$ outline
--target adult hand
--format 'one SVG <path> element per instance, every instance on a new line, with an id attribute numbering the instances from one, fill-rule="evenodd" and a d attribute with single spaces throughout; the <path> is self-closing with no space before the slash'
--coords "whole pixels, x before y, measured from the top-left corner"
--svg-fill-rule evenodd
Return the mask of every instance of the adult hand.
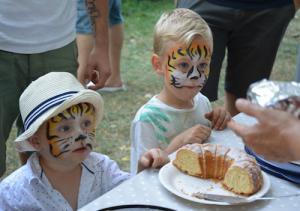
<path id="1" fill-rule="evenodd" d="M 89 56 L 87 66 L 82 72 L 78 72 L 78 77 L 79 81 L 85 85 L 90 81 L 94 84 L 87 87 L 94 90 L 101 88 L 105 85 L 106 80 L 107 80 L 111 73 L 109 60 L 108 39 L 108 11 L 109 9 L 108 4 L 108 0 L 100 0 L 96 1 L 92 0 L 87 0 L 86 3 L 89 15 L 90 15 L 92 27 L 94 32 L 95 40 L 94 46 Z"/>
<path id="2" fill-rule="evenodd" d="M 288 112 L 265 108 L 252 104 L 246 100 L 240 99 L 236 101 L 236 106 L 238 110 L 258 119 L 258 123 L 252 126 L 248 126 L 237 123 L 238 122 L 230 121 L 227 126 L 230 128 L 241 137 L 242 137 L 245 144 L 255 151 L 257 153 L 263 156 L 268 159 L 277 161 L 284 162 L 295 160 L 300 160 L 300 155 L 299 151 L 300 147 L 300 121 L 289 113 Z"/>
<path id="3" fill-rule="evenodd" d="M 85 85 L 89 84 L 88 88 L 95 90 L 96 90 L 103 87 L 111 72 L 110 67 L 108 62 L 109 60 L 107 55 L 107 59 L 98 59 L 101 58 L 105 58 L 105 52 L 101 52 L 103 51 L 96 49 L 98 48 L 94 48 L 91 53 L 89 57 L 87 66 L 83 70 L 82 68 L 78 69 L 77 76 L 79 81 L 84 85 Z M 88 83 L 91 82 L 90 81 L 94 83 Z"/>

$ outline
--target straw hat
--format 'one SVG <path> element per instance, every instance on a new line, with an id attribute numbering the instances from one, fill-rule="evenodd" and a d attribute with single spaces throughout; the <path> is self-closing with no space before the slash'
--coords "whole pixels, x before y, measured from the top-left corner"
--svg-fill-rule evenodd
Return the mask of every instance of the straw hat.
<path id="1" fill-rule="evenodd" d="M 100 94 L 92 90 L 86 89 L 72 74 L 65 72 L 51 72 L 41 77 L 34 81 L 25 89 L 20 98 L 19 102 L 19 106 L 25 130 L 15 141 L 17 150 L 20 151 L 36 151 L 27 140 L 29 138 L 35 133 L 44 122 L 60 113 L 71 106 L 84 102 L 92 104 L 95 108 L 96 118 L 96 124 L 98 124 L 102 118 L 103 114 L 103 101 Z"/>

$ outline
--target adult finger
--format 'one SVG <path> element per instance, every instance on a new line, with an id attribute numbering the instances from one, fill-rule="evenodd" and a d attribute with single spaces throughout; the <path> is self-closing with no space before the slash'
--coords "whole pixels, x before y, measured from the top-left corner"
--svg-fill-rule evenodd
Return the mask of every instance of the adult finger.
<path id="1" fill-rule="evenodd" d="M 227 127 L 228 127 L 234 131 L 237 135 L 241 137 L 245 137 L 247 134 L 248 129 L 249 131 L 249 127 L 236 122 L 233 120 L 232 120 L 227 123 Z"/>
<path id="2" fill-rule="evenodd" d="M 101 69 L 97 71 L 97 76 L 98 74 L 97 80 L 93 83 L 95 83 L 95 88 L 97 89 L 102 88 L 105 84 L 105 83 L 111 74 L 110 75 L 110 71 L 109 69 L 107 70 Z"/>
<path id="3" fill-rule="evenodd" d="M 95 89 L 99 89 L 103 87 L 104 87 L 106 81 L 108 77 L 100 76 L 100 78 L 98 78 L 98 80 L 94 82 L 95 84 L 94 89 L 97 90 Z"/>
<path id="4" fill-rule="evenodd" d="M 91 85 L 87 88 L 94 90 L 96 90 L 100 88 L 102 88 L 97 85 L 99 79 L 99 75 L 98 71 L 97 71 L 93 68 L 92 67 L 94 66 L 88 65 L 90 76 L 89 78 L 92 83 L 89 84 Z"/>
<path id="5" fill-rule="evenodd" d="M 90 77 L 87 71 L 87 69 L 83 70 L 78 71 L 80 70 L 78 70 L 77 73 L 77 78 L 80 83 L 85 86 L 90 80 Z"/>
<path id="6" fill-rule="evenodd" d="M 236 104 L 237 109 L 242 112 L 248 115 L 256 117 L 258 119 L 259 119 L 264 109 L 261 107 L 257 105 L 253 104 L 249 101 L 244 99 L 238 99 L 235 104 Z"/>

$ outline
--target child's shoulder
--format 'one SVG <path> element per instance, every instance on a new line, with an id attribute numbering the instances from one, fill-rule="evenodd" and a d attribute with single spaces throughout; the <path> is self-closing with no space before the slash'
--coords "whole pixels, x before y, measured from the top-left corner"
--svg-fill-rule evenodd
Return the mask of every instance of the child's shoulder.
<path id="1" fill-rule="evenodd" d="M 199 109 L 203 111 L 203 112 L 207 112 L 211 111 L 212 107 L 211 109 L 211 104 L 208 98 L 199 92 L 194 98 L 194 101 L 196 109 L 199 110 Z"/>
<path id="2" fill-rule="evenodd" d="M 195 101 L 202 103 L 210 103 L 209 99 L 204 95 L 203 94 L 199 92 L 194 98 Z"/>
<path id="3" fill-rule="evenodd" d="M 138 110 L 132 123 L 141 121 L 142 122 L 152 122 L 154 118 L 155 119 L 158 118 L 162 119 L 166 119 L 167 117 L 166 112 L 171 108 L 165 104 L 161 101 L 155 96 L 154 96 L 145 104 Z"/>
<path id="4" fill-rule="evenodd" d="M 28 185 L 29 185 L 32 177 L 28 170 L 28 166 L 24 165 L 13 172 L 5 178 L 0 182 L 0 192 L 4 191 L 8 191 L 13 190 L 14 192 L 20 190 L 21 190 Z"/>
<path id="5" fill-rule="evenodd" d="M 156 113 L 160 111 L 162 109 L 160 109 L 163 105 L 160 100 L 158 100 L 156 96 L 153 96 L 151 99 L 139 108 L 135 116 L 135 120 L 139 120 L 145 113 Z"/>
<path id="6" fill-rule="evenodd" d="M 17 169 L 1 181 L 0 186 L 4 186 L 7 188 L 11 187 L 12 188 L 17 188 L 17 189 L 31 185 L 33 181 L 39 177 L 42 170 L 41 169 L 39 162 L 39 158 L 37 154 L 33 153 L 28 159 L 26 164 Z"/>

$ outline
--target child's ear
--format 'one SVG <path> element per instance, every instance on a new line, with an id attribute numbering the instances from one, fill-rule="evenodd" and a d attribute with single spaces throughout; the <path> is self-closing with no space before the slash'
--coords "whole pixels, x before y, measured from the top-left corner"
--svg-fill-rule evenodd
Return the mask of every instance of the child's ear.
<path id="1" fill-rule="evenodd" d="M 37 135 L 32 135 L 34 136 L 31 136 L 28 140 L 31 145 L 38 151 L 42 150 L 41 149 L 41 144 L 39 139 Z"/>
<path id="2" fill-rule="evenodd" d="M 153 69 L 157 74 L 161 75 L 165 74 L 164 73 L 161 62 L 160 58 L 157 54 L 153 54 L 151 60 L 152 65 Z"/>

